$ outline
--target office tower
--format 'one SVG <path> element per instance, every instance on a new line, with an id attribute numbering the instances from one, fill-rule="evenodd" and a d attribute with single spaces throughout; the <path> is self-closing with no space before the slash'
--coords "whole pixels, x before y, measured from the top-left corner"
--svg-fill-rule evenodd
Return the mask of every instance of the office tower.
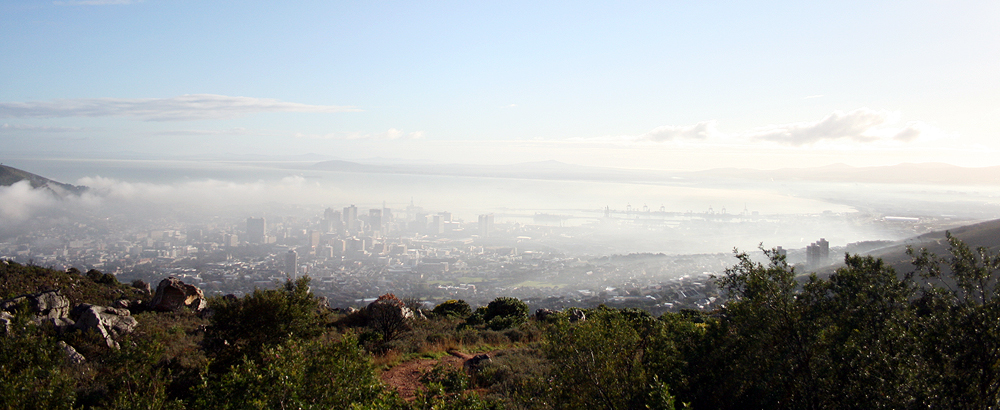
<path id="1" fill-rule="evenodd" d="M 359 226 L 357 216 L 357 207 L 354 205 L 344 208 L 343 211 L 344 225 L 348 232 L 349 233 L 357 233 Z"/>
<path id="2" fill-rule="evenodd" d="M 481 238 L 487 238 L 492 236 L 494 221 L 494 214 L 486 214 L 484 215 L 479 215 L 479 234 Z"/>
<path id="3" fill-rule="evenodd" d="M 829 242 L 825 238 L 821 238 L 820 240 L 816 242 L 819 248 L 819 262 L 824 265 L 830 263 L 829 248 Z"/>
<path id="4" fill-rule="evenodd" d="M 289 250 L 285 258 L 285 272 L 290 278 L 295 279 L 296 274 L 297 260 L 297 253 L 293 250 Z"/>
<path id="5" fill-rule="evenodd" d="M 252 244 L 262 244 L 266 243 L 266 222 L 265 218 L 254 218 L 252 217 L 247 219 L 247 228 L 248 242 Z"/>
<path id="6" fill-rule="evenodd" d="M 430 234 L 442 234 L 444 231 L 444 225 L 445 221 L 442 215 L 433 215 L 432 222 L 430 228 Z"/>
<path id="7" fill-rule="evenodd" d="M 374 233 L 382 233 L 382 209 L 369 209 L 369 218 L 368 222 L 371 227 L 371 231 Z"/>
<path id="8" fill-rule="evenodd" d="M 820 246 L 815 243 L 812 243 L 806 247 L 806 255 L 807 265 L 810 267 L 815 267 L 819 265 L 820 261 Z"/>
<path id="9" fill-rule="evenodd" d="M 320 243 L 321 236 L 321 232 L 317 231 L 310 231 L 309 234 L 309 243 L 311 247 L 315 249 Z"/>

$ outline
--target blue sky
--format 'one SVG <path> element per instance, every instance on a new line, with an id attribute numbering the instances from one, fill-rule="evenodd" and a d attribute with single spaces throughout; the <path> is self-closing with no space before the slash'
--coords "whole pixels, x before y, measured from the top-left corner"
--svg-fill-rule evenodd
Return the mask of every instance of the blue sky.
<path id="1" fill-rule="evenodd" d="M 7 1 L 0 3 L 0 138 L 7 155 L 115 155 L 120 152 L 179 157 L 229 154 L 290 155 L 315 153 L 356 160 L 377 157 L 448 163 L 510 163 L 553 159 L 577 164 L 664 169 L 701 169 L 728 166 L 767 168 L 832 164 L 887 165 L 903 162 L 946 162 L 970 167 L 1000 164 L 1000 4 L 994 1 L 668 2 L 295 2 L 147 0 Z"/>

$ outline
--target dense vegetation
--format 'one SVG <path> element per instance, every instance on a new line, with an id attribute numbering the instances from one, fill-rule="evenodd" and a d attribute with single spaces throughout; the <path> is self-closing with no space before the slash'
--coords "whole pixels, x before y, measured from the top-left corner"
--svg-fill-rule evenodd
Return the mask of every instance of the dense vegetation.
<path id="1" fill-rule="evenodd" d="M 514 298 L 501 298 L 474 310 L 461 300 L 448 301 L 422 315 L 400 315 L 414 304 L 387 294 L 379 308 L 350 313 L 329 311 L 308 290 L 308 278 L 288 283 L 278 289 L 257 291 L 243 297 L 213 297 L 208 313 L 135 311 L 140 327 L 120 341 L 121 349 L 111 349 L 90 333 L 64 332 L 32 324 L 21 308 L 0 342 L 0 408 L 169 408 L 546 409 L 550 408 L 661 409 L 689 407 L 699 409 L 783 408 L 799 409 L 866 408 L 997 408 L 1000 398 L 1000 301 L 997 297 L 999 257 L 986 249 L 971 249 L 949 234 L 950 254 L 941 258 L 922 251 L 910 251 L 915 269 L 899 273 L 876 258 L 847 255 L 843 266 L 828 278 L 798 276 L 779 254 L 765 250 L 766 262 L 755 262 L 747 253 L 736 254 L 737 263 L 716 280 L 729 298 L 724 308 L 711 312 L 685 311 L 654 317 L 641 309 L 584 308 L 585 320 L 571 320 L 568 314 L 529 318 L 527 305 Z M 60 272 L 6 263 L 0 265 L 4 296 L 60 287 L 75 300 L 108 302 L 137 296 L 133 289 L 98 273 Z M 465 368 L 437 366 L 422 375 L 422 390 L 407 400 L 380 380 L 379 373 L 413 358 L 439 358 L 449 351 L 490 352 L 491 359 Z M 76 347 L 88 361 L 72 365 L 60 351 L 60 341 Z"/>

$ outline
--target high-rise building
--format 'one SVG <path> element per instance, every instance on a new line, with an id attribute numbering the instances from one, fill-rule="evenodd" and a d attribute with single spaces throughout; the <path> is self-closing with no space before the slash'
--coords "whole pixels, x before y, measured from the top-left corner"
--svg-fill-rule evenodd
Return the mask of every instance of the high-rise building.
<path id="1" fill-rule="evenodd" d="M 289 276 L 292 280 L 296 278 L 297 269 L 297 254 L 295 250 L 289 250 L 285 257 L 285 274 Z"/>
<path id="2" fill-rule="evenodd" d="M 483 215 L 479 215 L 479 232 L 480 238 L 486 238 L 491 237 L 494 229 L 494 214 L 485 214 Z"/>
<path id="3" fill-rule="evenodd" d="M 350 235 L 357 232 L 359 227 L 357 215 L 357 207 L 354 205 L 352 205 L 343 209 L 343 213 L 344 225 Z"/>
<path id="4" fill-rule="evenodd" d="M 820 240 L 816 242 L 819 248 L 819 259 L 821 264 L 827 264 L 830 262 L 829 249 L 829 242 L 824 238 L 820 238 Z"/>
<path id="5" fill-rule="evenodd" d="M 313 230 L 315 231 L 309 231 L 309 242 L 310 246 L 314 249 L 318 246 L 319 246 L 321 238 L 321 232 Z"/>
<path id="6" fill-rule="evenodd" d="M 430 234 L 440 234 L 444 233 L 444 228 L 445 220 L 443 216 L 439 214 L 440 215 L 434 215 L 430 227 Z"/>
<path id="7" fill-rule="evenodd" d="M 252 244 L 262 244 L 266 243 L 266 222 L 265 218 L 255 218 L 251 217 L 247 219 L 247 228 L 248 242 Z"/>
<path id="8" fill-rule="evenodd" d="M 382 214 L 382 209 L 370 209 L 368 222 L 370 226 L 373 233 L 381 233 L 383 225 Z"/>
<path id="9" fill-rule="evenodd" d="M 819 266 L 820 262 L 820 247 L 816 243 L 812 243 L 806 247 L 806 255 L 807 265 L 810 267 L 814 267 Z"/>

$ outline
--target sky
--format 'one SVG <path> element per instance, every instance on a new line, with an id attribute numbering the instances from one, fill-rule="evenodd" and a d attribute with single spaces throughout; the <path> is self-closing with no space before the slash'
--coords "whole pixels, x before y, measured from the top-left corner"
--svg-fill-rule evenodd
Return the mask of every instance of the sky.
<path id="1" fill-rule="evenodd" d="M 0 158 L 59 157 L 227 158 L 265 156 L 288 158 L 308 154 L 358 161 L 385 158 L 405 162 L 500 164 L 552 160 L 582 165 L 677 170 L 740 167 L 766 169 L 846 164 L 857 166 L 890 165 L 906 162 L 942 162 L 965 166 L 1000 166 L 1000 7 L 997 1 L 836 1 L 700 2 L 354 1 L 302 1 L 296 2 L 149 0 L 5 0 L 0 9 Z"/>

